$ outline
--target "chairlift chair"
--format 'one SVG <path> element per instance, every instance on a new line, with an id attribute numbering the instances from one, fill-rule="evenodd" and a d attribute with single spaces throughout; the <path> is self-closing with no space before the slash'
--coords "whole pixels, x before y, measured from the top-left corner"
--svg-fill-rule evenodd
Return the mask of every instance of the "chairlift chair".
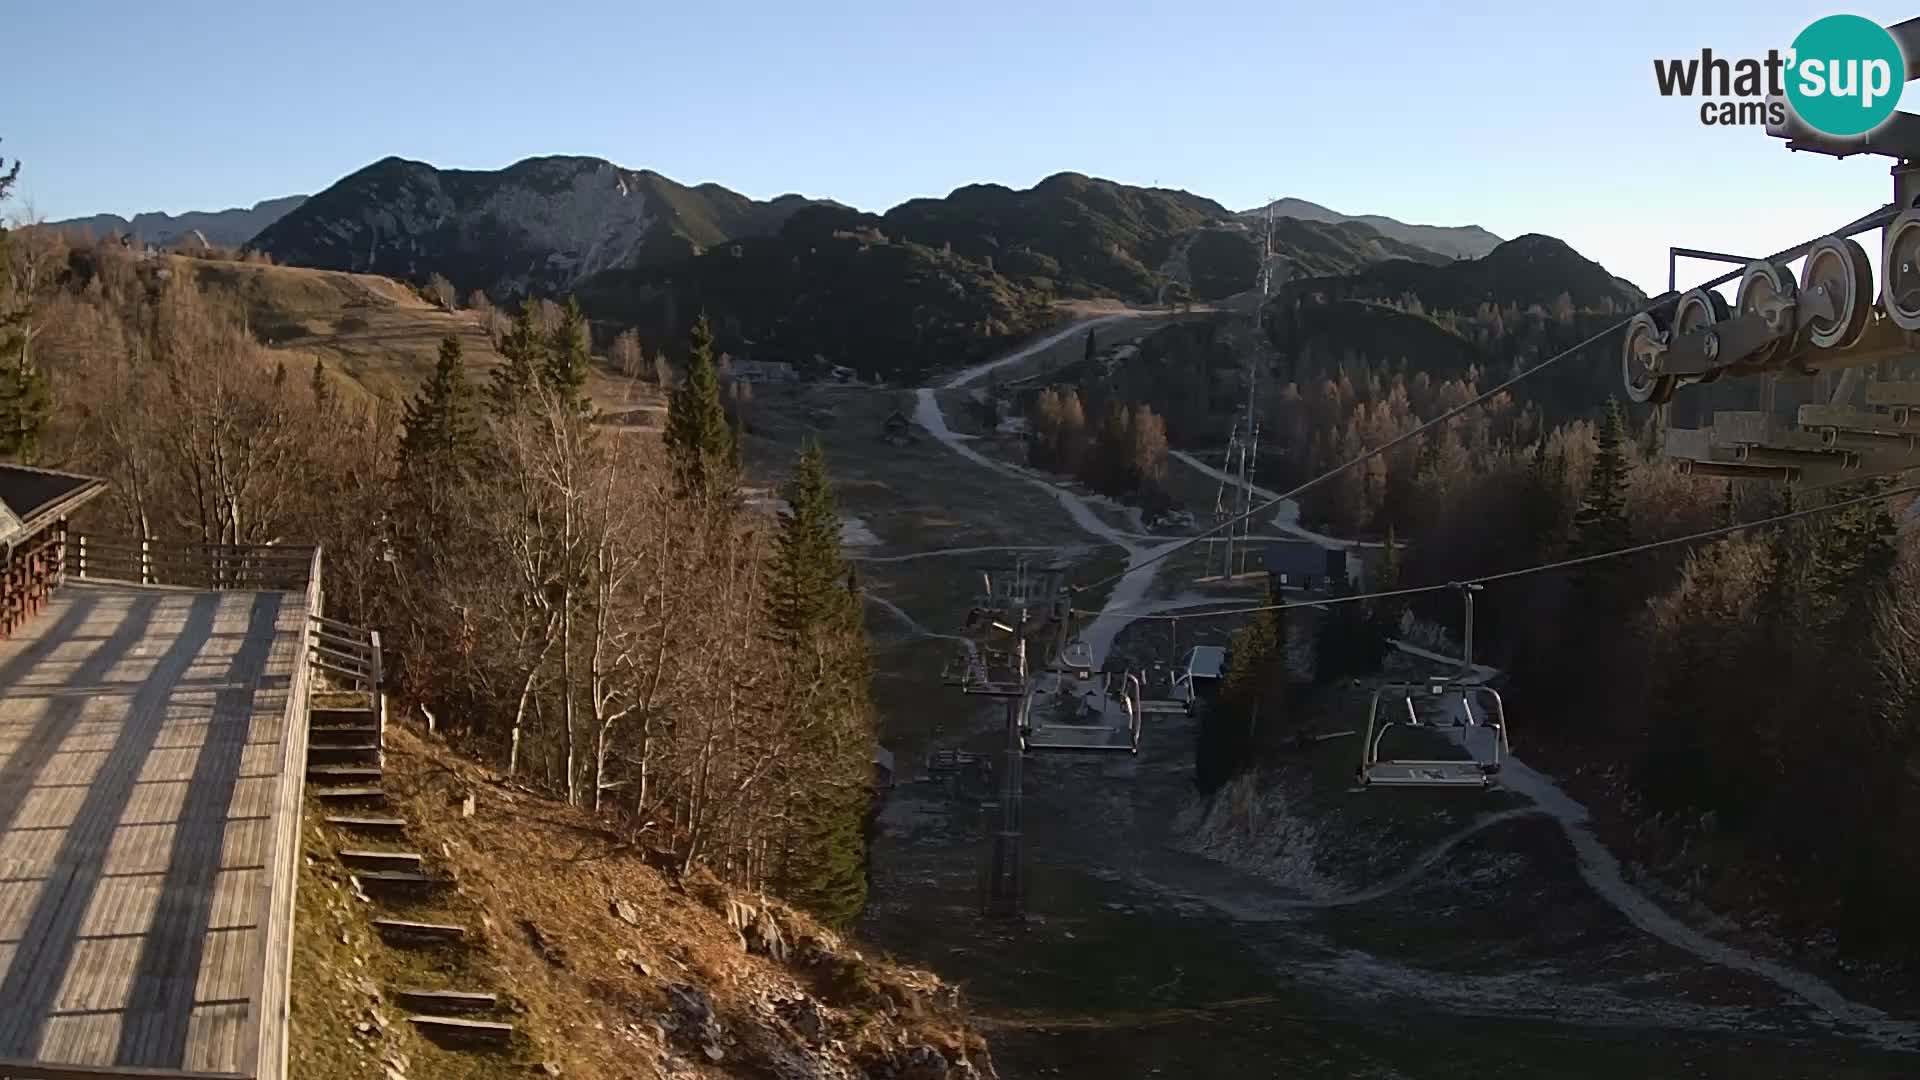
<path id="1" fill-rule="evenodd" d="M 1503 701 L 1493 688 L 1456 679 L 1434 678 L 1422 684 L 1399 682 L 1383 685 L 1372 696 L 1358 774 L 1359 785 L 1365 787 L 1466 787 L 1482 789 L 1493 787 L 1505 756 L 1511 752 Z M 1465 753 L 1461 758 L 1437 759 L 1382 752 L 1388 734 L 1393 728 L 1426 729 L 1446 738 Z M 1485 751 L 1477 751 L 1471 733 L 1477 729 L 1489 732 Z"/>
<path id="2" fill-rule="evenodd" d="M 1083 640 L 1076 638 L 1066 644 L 1062 650 L 1059 658 L 1060 666 L 1064 672 L 1072 674 L 1083 680 L 1091 678 L 1094 666 L 1092 652 L 1089 645 Z"/>
<path id="3" fill-rule="evenodd" d="M 1163 715 L 1184 714 L 1189 711 L 1188 702 L 1185 696 L 1187 684 L 1178 673 L 1167 667 L 1166 663 L 1156 661 L 1150 670 L 1140 673 L 1131 673 L 1140 681 L 1141 693 L 1139 704 L 1141 712 L 1148 715 Z"/>
<path id="4" fill-rule="evenodd" d="M 977 655 L 971 650 L 961 646 L 943 665 L 940 678 L 943 685 L 954 687 L 964 687 L 973 676 L 973 670 L 978 664 Z"/>
<path id="5" fill-rule="evenodd" d="M 1138 754 L 1142 725 L 1138 676 L 1127 672 L 1117 680 L 1110 675 L 1098 690 L 1073 694 L 1078 701 L 1092 703 L 1094 723 L 1066 723 L 1034 717 L 1034 701 L 1030 697 L 1023 705 L 1019 720 L 1021 746 L 1024 751 L 1125 752 Z M 1063 682 L 1057 692 L 1067 693 Z"/>

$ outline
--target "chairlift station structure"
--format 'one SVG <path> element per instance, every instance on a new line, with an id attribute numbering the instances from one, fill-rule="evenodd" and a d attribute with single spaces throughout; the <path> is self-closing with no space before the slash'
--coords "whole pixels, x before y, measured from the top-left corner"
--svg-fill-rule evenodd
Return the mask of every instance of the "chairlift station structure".
<path id="1" fill-rule="evenodd" d="M 1920 467 L 1920 116 L 1897 112 L 1867 135 L 1842 139 L 1813 131 L 1787 107 L 1784 122 L 1765 129 L 1793 150 L 1836 157 L 1869 154 L 1892 158 L 1893 202 L 1828 235 L 1768 260 L 1691 248 L 1671 247 L 1669 292 L 1628 323 L 1621 355 L 1623 383 L 1630 399 L 1661 408 L 1664 453 L 1692 475 L 1760 479 L 1817 487 Z M 1671 268 L 1682 257 L 1736 264 L 1740 269 L 1684 294 L 1676 291 Z M 1907 58 L 1906 80 L 1920 77 L 1920 18 L 1888 27 Z M 1728 377 L 1763 377 L 1758 394 L 1722 394 L 1712 385 Z M 1855 236 L 1884 228 L 1878 251 L 1870 252 Z M 1716 408 L 1728 396 L 1758 397 L 1741 408 Z M 1730 305 L 1712 288 L 1737 281 L 1735 299 Z M 1802 404 L 1778 401 L 1781 386 Z M 1798 276 L 1787 263 L 1805 256 Z"/>

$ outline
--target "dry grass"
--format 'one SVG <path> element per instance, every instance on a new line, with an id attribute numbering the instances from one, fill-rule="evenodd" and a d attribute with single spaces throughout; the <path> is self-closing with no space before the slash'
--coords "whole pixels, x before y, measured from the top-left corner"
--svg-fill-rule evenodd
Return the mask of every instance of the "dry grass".
<path id="1" fill-rule="evenodd" d="M 468 311 L 447 311 L 422 299 L 408 285 L 380 276 L 295 267 L 223 262 L 173 257 L 175 272 L 191 273 L 205 291 L 238 307 L 254 335 L 278 352 L 286 353 L 288 370 L 303 377 L 316 358 L 375 397 L 398 402 L 410 396 L 433 367 L 442 340 L 450 334 L 460 341 L 472 375 L 479 378 L 501 361 L 478 314 Z M 634 414 L 636 426 L 660 426 L 651 413 L 659 407 L 658 392 L 601 369 L 589 376 L 588 395 L 606 412 L 616 415 Z"/>
<path id="2" fill-rule="evenodd" d="M 508 784 L 449 750 L 439 739 L 397 724 L 389 729 L 386 780 L 391 812 L 410 821 L 408 844 L 458 883 L 438 900 L 409 906 L 371 905 L 353 898 L 345 869 L 331 855 L 336 848 L 389 846 L 336 835 L 310 806 L 295 972 L 293 1051 L 303 1079 L 384 1078 L 385 1062 L 402 1054 L 408 1076 L 456 1079 L 519 1075 L 550 1061 L 566 1076 L 618 1078 L 658 1077 L 666 1046 L 655 1020 L 672 1009 L 664 987 L 680 982 L 705 990 L 732 1042 L 718 1065 L 683 1046 L 674 1048 L 678 1067 L 707 1076 L 763 1076 L 804 1042 L 771 1008 L 772 1002 L 807 997 L 822 1005 L 831 1039 L 842 1040 L 851 1056 L 880 1058 L 908 1042 L 927 1042 L 949 1052 L 981 1050 L 951 998 L 934 977 L 867 958 L 812 921 L 760 896 L 736 896 L 705 874 L 683 882 L 651 865 L 646 853 L 590 815 Z M 497 992 L 520 1034 L 503 1050 L 448 1051 L 407 1031 L 403 1010 L 377 1002 L 367 991 L 397 986 Z M 391 949 L 373 934 L 369 920 L 382 915 L 467 925 L 474 934 L 469 947 L 422 951 Z M 790 964 L 751 954 L 721 912 L 734 899 L 769 910 L 795 952 Z M 384 1013 L 387 1029 L 362 1036 L 354 1030 L 374 1009 Z M 637 927 L 612 915 L 616 898 L 638 913 Z M 470 792 L 476 797 L 476 815 L 463 819 L 459 801 Z"/>

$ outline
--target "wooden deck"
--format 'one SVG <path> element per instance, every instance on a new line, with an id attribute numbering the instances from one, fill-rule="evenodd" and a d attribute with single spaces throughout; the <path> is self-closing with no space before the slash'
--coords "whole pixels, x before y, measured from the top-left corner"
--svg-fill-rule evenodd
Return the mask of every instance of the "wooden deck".
<path id="1" fill-rule="evenodd" d="M 305 718 L 307 593 L 204 591 L 70 583 L 61 587 L 45 611 L 0 647 L 0 1077 L 226 1075 L 279 1079 L 284 1075 L 286 988 Z"/>

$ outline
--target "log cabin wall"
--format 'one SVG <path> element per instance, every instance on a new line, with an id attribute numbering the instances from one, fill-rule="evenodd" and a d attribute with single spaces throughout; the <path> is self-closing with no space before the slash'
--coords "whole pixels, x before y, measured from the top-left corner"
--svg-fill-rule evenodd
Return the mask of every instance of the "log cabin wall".
<path id="1" fill-rule="evenodd" d="M 45 607 L 60 576 L 67 524 L 63 519 L 16 541 L 8 547 L 3 568 L 0 568 L 0 638 L 10 637 Z"/>

